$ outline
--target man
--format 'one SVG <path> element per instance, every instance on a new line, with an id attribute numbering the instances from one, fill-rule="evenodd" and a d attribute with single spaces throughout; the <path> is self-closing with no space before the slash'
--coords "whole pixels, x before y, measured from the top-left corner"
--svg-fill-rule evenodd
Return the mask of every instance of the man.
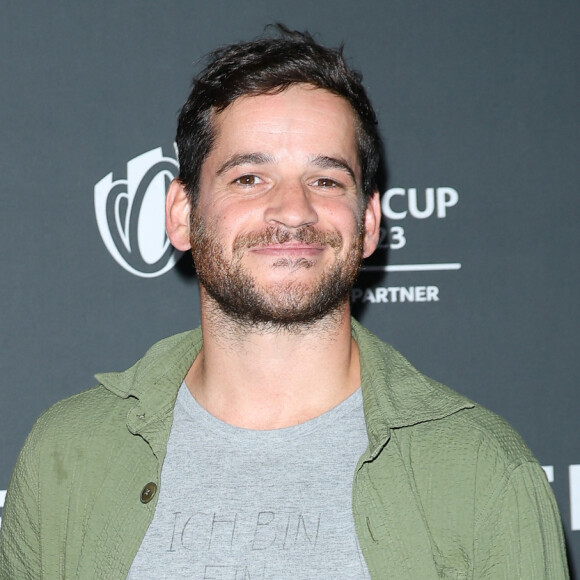
<path id="1" fill-rule="evenodd" d="M 181 170 L 167 194 L 167 231 L 175 248 L 192 251 L 201 287 L 201 328 L 160 342 L 127 372 L 98 375 L 100 386 L 54 406 L 39 419 L 19 458 L 4 508 L 0 565 L 1 578 L 218 578 L 222 579 L 462 578 L 567 578 L 566 562 L 557 508 L 542 469 L 518 436 L 501 419 L 416 371 L 395 351 L 350 319 L 349 294 L 363 258 L 373 253 L 378 241 L 380 210 L 376 181 L 380 148 L 374 113 L 358 76 L 347 68 L 340 52 L 320 47 L 310 36 L 281 29 L 278 36 L 218 49 L 196 82 L 180 116 L 177 137 Z"/>

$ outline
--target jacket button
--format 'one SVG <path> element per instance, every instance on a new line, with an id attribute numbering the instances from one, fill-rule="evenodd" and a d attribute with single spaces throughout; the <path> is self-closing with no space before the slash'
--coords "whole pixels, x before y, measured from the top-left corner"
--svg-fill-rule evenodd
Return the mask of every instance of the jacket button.
<path id="1" fill-rule="evenodd" d="M 157 485 L 153 482 L 148 482 L 144 487 L 141 492 L 140 498 L 141 502 L 145 504 L 149 503 L 156 493 L 157 489 Z"/>

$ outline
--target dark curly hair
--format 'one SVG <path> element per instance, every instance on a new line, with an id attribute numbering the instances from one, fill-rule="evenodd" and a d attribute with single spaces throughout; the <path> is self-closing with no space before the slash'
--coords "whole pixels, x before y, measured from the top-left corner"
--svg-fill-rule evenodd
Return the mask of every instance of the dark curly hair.
<path id="1" fill-rule="evenodd" d="M 344 98 L 349 102 L 357 116 L 357 144 L 359 160 L 361 165 L 363 195 L 367 200 L 376 188 L 381 146 L 375 113 L 362 84 L 362 76 L 348 67 L 343 56 L 343 48 L 329 49 L 318 44 L 308 32 L 292 31 L 280 24 L 266 28 L 277 34 L 263 36 L 251 41 L 229 45 L 218 49 L 209 54 L 207 58 L 208 64 L 194 80 L 191 92 L 179 115 L 176 139 L 178 149 L 180 168 L 179 179 L 184 186 L 194 206 L 197 200 L 201 167 L 211 150 L 215 137 L 215 129 L 212 120 L 212 113 L 223 111 L 239 97 L 278 93 L 295 84 L 304 83 L 330 92 Z"/>

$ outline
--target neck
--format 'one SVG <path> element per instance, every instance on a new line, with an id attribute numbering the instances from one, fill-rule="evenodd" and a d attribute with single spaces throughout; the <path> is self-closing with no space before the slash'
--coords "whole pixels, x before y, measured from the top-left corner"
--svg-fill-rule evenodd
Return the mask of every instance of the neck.
<path id="1" fill-rule="evenodd" d="M 240 427 L 256 429 L 272 429 L 290 426 L 309 420 L 331 409 L 354 392 L 360 385 L 358 349 L 351 335 L 349 302 L 322 319 L 309 324 L 278 327 L 271 325 L 249 325 L 237 322 L 225 315 L 202 290 L 202 318 L 203 348 L 186 377 L 186 384 L 197 401 L 211 413 L 223 421 Z"/>

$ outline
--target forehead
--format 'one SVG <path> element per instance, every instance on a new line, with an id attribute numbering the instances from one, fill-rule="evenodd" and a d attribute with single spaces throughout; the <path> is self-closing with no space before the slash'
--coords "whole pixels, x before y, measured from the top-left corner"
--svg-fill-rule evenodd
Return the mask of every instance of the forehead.
<path id="1" fill-rule="evenodd" d="M 234 150 L 262 148 L 278 150 L 280 154 L 289 153 L 297 154 L 304 153 L 322 155 L 338 154 L 352 158 L 354 164 L 358 166 L 357 144 L 356 140 L 357 128 L 357 118 L 350 104 L 347 100 L 326 90 L 298 84 L 278 93 L 240 97 L 222 111 L 213 115 L 215 134 L 213 153 L 231 154 Z M 273 154 L 277 151 L 266 151 Z"/>

